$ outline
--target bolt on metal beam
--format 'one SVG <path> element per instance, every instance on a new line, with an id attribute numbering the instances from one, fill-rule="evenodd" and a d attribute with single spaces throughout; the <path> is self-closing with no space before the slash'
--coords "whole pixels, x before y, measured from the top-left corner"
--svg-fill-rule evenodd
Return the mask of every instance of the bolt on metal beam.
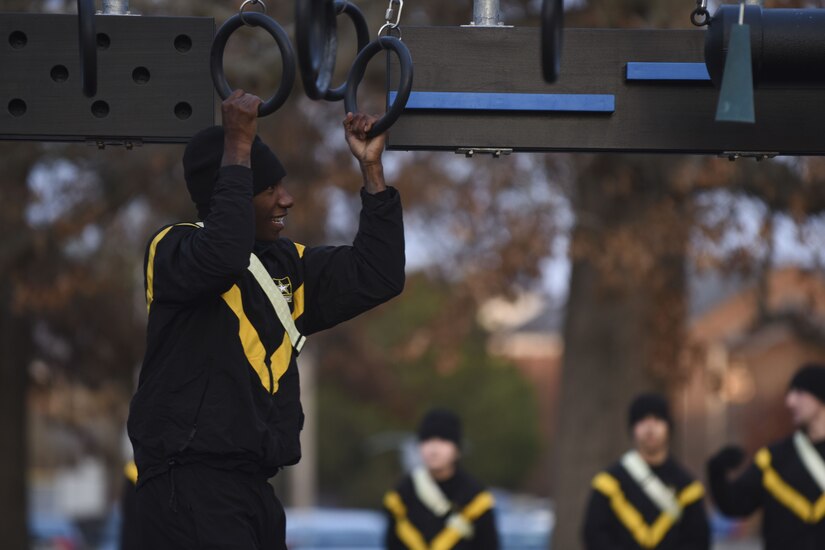
<path id="1" fill-rule="evenodd" d="M 474 0 L 473 19 L 473 25 L 486 27 L 502 25 L 499 0 Z"/>
<path id="2" fill-rule="evenodd" d="M 129 0 L 103 0 L 103 7 L 102 14 L 107 15 L 129 15 Z"/>

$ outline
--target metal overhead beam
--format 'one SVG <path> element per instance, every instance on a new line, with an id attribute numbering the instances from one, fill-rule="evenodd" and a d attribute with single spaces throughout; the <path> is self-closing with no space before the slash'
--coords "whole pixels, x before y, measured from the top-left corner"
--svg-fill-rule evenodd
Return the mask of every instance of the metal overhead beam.
<path id="1" fill-rule="evenodd" d="M 542 79 L 539 28 L 403 27 L 403 39 L 413 57 L 415 68 L 412 102 L 389 132 L 388 147 L 394 150 L 448 150 L 621 152 L 658 153 L 785 155 L 824 155 L 825 147 L 825 89 L 817 86 L 756 88 L 756 125 L 715 122 L 718 95 L 704 67 L 704 30 L 649 30 L 565 29 L 561 73 L 557 83 L 548 84 Z M 460 108 L 443 99 L 463 95 L 476 103 L 474 109 Z M 594 109 L 593 97 L 612 98 L 614 109 Z M 392 58 L 388 87 L 392 90 L 398 69 Z"/>

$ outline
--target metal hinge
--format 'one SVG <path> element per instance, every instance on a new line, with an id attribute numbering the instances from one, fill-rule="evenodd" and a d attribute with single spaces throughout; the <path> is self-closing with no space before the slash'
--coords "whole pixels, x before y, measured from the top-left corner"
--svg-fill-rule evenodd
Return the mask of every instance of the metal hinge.
<path id="1" fill-rule="evenodd" d="M 490 154 L 495 158 L 499 158 L 503 155 L 510 155 L 514 150 L 510 148 L 494 148 L 475 147 L 471 148 L 459 148 L 456 150 L 456 154 L 462 154 L 471 159 L 475 154 Z"/>
<path id="2" fill-rule="evenodd" d="M 109 146 L 122 146 L 131 151 L 134 147 L 139 147 L 143 145 L 142 139 L 113 139 L 95 138 L 86 140 L 87 145 L 97 146 L 98 148 L 102 150 Z"/>
<path id="3" fill-rule="evenodd" d="M 734 161 L 740 158 L 752 158 L 758 161 L 774 158 L 780 154 L 777 152 L 755 152 L 733 151 L 728 152 L 724 152 L 718 156 L 721 158 L 726 158 L 731 161 Z"/>

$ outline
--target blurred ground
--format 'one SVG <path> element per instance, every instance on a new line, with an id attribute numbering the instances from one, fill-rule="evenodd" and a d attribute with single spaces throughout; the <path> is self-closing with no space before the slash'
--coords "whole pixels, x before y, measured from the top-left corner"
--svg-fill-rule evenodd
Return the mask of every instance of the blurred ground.
<path id="1" fill-rule="evenodd" d="M 718 542 L 713 545 L 714 550 L 761 550 L 761 545 L 759 541 L 755 539 L 750 540 L 723 542 Z"/>

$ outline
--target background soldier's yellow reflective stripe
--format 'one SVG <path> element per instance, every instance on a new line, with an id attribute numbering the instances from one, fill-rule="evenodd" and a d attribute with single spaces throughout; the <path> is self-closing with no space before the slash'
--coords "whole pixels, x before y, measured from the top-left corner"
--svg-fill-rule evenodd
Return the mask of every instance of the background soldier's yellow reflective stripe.
<path id="1" fill-rule="evenodd" d="M 661 542 L 673 526 L 675 522 L 675 518 L 669 514 L 665 513 L 662 513 L 650 528 L 648 533 L 647 548 L 653 549 L 657 547 Z"/>
<path id="2" fill-rule="evenodd" d="M 173 226 L 170 226 L 159 233 L 152 241 L 150 245 L 148 254 L 146 279 L 147 283 L 146 293 L 147 313 L 149 312 L 153 299 L 154 287 L 154 263 L 157 246 L 161 239 L 171 230 Z"/>
<path id="3" fill-rule="evenodd" d="M 495 503 L 494 496 L 490 493 L 485 491 L 478 494 L 460 513 L 467 522 L 472 523 L 493 507 Z M 462 534 L 457 529 L 450 527 L 445 527 L 433 540 L 431 547 L 432 550 L 449 550 L 459 543 L 462 538 Z"/>
<path id="4" fill-rule="evenodd" d="M 406 508 L 398 493 L 394 491 L 391 491 L 386 494 L 384 498 L 384 506 L 397 518 L 401 518 L 406 517 Z"/>
<path id="5" fill-rule="evenodd" d="M 421 534 L 409 521 L 406 515 L 406 509 L 399 494 L 393 491 L 386 494 L 384 500 L 384 505 L 391 513 L 395 520 L 395 531 L 400 541 L 406 545 L 411 550 L 428 550 L 427 544 Z"/>
<path id="6" fill-rule="evenodd" d="M 612 476 L 606 473 L 602 472 L 595 477 L 592 483 L 593 487 L 603 493 L 609 499 L 611 507 L 618 518 L 625 527 L 631 534 L 640 546 L 648 549 L 649 528 L 640 513 L 627 501 L 618 481 Z"/>
<path id="7" fill-rule="evenodd" d="M 495 501 L 492 494 L 486 491 L 480 493 L 462 510 L 461 514 L 469 521 L 474 521 L 477 519 L 487 511 L 493 508 Z"/>
<path id="8" fill-rule="evenodd" d="M 823 494 L 817 501 L 814 506 L 812 517 L 812 523 L 819 523 L 825 516 L 825 494 Z"/>
<path id="9" fill-rule="evenodd" d="M 816 524 L 825 517 L 825 495 L 821 496 L 815 504 L 812 503 L 781 478 L 777 471 L 771 466 L 772 458 L 769 449 L 764 448 L 756 453 L 755 462 L 763 472 L 763 486 L 778 502 L 782 504 L 806 523 Z"/>
<path id="10" fill-rule="evenodd" d="M 434 538 L 431 546 L 431 550 L 449 550 L 456 546 L 461 541 L 462 537 L 461 533 L 457 530 L 451 527 L 446 527 Z"/>
<path id="11" fill-rule="evenodd" d="M 395 519 L 397 536 L 407 547 L 413 550 L 448 550 L 454 547 L 462 538 L 461 532 L 451 527 L 447 527 L 434 538 L 432 544 L 428 546 L 422 535 L 408 519 L 405 505 L 398 492 L 392 491 L 386 494 L 384 498 L 384 505 L 391 513 Z M 461 511 L 461 515 L 468 521 L 472 522 L 478 518 L 493 507 L 495 503 L 492 493 L 485 491 L 480 493 Z"/>
<path id="12" fill-rule="evenodd" d="M 610 501 L 611 507 L 619 520 L 631 534 L 640 546 L 652 549 L 659 545 L 675 523 L 675 519 L 670 514 L 662 513 L 651 526 L 646 523 L 642 515 L 626 498 L 618 481 L 609 474 L 602 472 L 593 479 L 592 486 L 607 497 Z M 681 491 L 677 498 L 682 508 L 699 500 L 704 494 L 704 490 L 700 482 L 694 482 Z"/>
<path id="13" fill-rule="evenodd" d="M 412 524 L 407 518 L 396 521 L 396 533 L 399 539 L 411 550 L 429 550 L 426 543 L 421 534 Z"/>
<path id="14" fill-rule="evenodd" d="M 680 492 L 677 499 L 683 509 L 704 497 L 704 486 L 698 481 L 694 481 Z"/>

